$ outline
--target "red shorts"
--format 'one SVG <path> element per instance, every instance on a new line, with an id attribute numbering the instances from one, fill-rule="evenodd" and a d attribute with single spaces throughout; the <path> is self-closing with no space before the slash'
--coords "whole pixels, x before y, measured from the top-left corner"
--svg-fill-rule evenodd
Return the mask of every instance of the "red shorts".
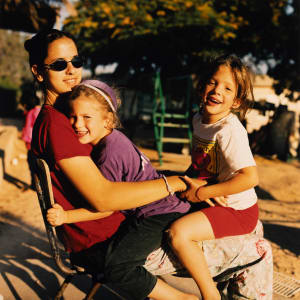
<path id="1" fill-rule="evenodd" d="M 214 232 L 215 238 L 221 238 L 226 236 L 230 236 L 246 234 L 252 232 L 257 224 L 258 218 L 258 207 L 257 203 L 249 208 L 242 210 L 236 210 L 232 208 L 219 206 L 201 209 L 208 219 L 212 227 Z"/>

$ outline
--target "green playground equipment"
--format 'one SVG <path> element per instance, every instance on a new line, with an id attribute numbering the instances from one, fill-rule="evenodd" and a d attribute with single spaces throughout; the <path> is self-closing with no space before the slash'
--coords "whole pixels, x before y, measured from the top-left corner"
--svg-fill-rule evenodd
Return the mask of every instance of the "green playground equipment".
<path id="1" fill-rule="evenodd" d="M 154 80 L 154 99 L 152 116 L 156 146 L 160 165 L 163 163 L 162 155 L 164 143 L 188 144 L 190 148 L 192 141 L 191 117 L 190 108 L 191 104 L 192 80 L 190 76 L 184 76 L 168 78 L 162 81 L 160 71 L 157 71 Z M 174 131 L 171 137 L 171 129 L 167 132 L 166 128 L 177 128 L 182 132 Z"/>

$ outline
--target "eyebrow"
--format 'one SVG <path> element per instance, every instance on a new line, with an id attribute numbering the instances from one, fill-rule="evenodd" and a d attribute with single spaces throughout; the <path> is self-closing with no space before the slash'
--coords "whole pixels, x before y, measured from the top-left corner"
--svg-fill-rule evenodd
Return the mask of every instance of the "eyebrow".
<path id="1" fill-rule="evenodd" d="M 235 83 L 234 82 L 224 81 L 224 84 L 227 85 L 232 86 L 230 87 L 235 87 Z M 213 80 L 214 81 L 218 81 L 215 77 L 211 77 L 208 81 L 208 82 Z"/>
<path id="2" fill-rule="evenodd" d="M 235 84 L 233 82 L 225 81 L 224 80 L 224 84 L 230 86 L 235 87 Z"/>

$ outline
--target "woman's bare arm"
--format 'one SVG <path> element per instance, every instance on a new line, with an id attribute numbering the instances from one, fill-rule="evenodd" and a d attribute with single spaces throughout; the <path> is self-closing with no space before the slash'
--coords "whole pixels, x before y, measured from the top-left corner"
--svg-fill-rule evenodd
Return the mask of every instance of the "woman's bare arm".
<path id="1" fill-rule="evenodd" d="M 101 173 L 90 157 L 86 156 L 78 156 L 61 160 L 57 162 L 61 169 L 78 190 L 90 204 L 94 208 L 99 211 L 114 211 L 134 208 L 151 203 L 169 195 L 164 180 L 160 179 L 141 182 L 112 182 L 107 180 Z M 186 188 L 186 184 L 177 176 L 168 177 L 168 183 L 174 191 L 184 191 Z"/>

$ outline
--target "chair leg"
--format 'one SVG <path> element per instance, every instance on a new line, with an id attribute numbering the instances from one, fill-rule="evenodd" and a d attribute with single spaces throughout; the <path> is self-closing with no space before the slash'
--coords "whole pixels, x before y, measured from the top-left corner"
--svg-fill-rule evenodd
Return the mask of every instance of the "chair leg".
<path id="1" fill-rule="evenodd" d="M 74 276 L 74 274 L 70 274 L 72 275 L 68 275 L 65 279 L 63 283 L 60 287 L 54 299 L 55 300 L 60 300 L 63 296 L 63 294 L 66 288 L 73 278 Z"/>
<path id="2" fill-rule="evenodd" d="M 100 282 L 95 282 L 92 286 L 92 287 L 89 292 L 88 291 L 86 298 L 85 296 L 84 300 L 92 300 L 94 296 L 98 290 L 100 288 L 101 284 Z"/>

